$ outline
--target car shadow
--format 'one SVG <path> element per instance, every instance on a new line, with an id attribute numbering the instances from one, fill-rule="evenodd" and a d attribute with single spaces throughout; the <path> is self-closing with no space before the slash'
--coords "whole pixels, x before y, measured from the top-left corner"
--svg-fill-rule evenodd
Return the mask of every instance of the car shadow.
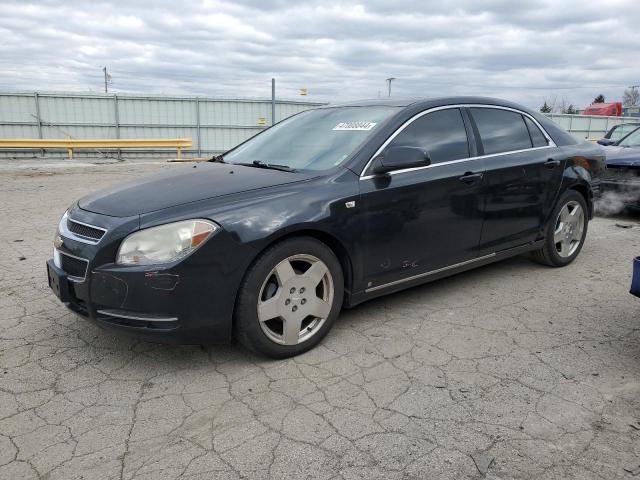
<path id="1" fill-rule="evenodd" d="M 201 366 L 203 362 L 217 366 L 227 363 L 264 366 L 282 361 L 268 358 L 250 351 L 234 340 L 230 344 L 202 345 L 182 345 L 155 343 L 131 338 L 121 334 L 109 332 L 96 327 L 96 331 L 86 332 L 92 338 L 88 343 L 96 349 L 109 345 L 111 351 L 132 352 L 138 355 L 172 368 L 185 368 Z M 512 274 L 516 270 L 546 269 L 550 268 L 532 262 L 527 255 L 521 255 L 463 272 L 451 276 L 374 299 L 349 309 L 344 309 L 336 323 L 336 327 L 345 322 L 358 325 L 359 330 L 364 322 L 371 322 L 372 327 L 380 323 L 365 313 L 370 312 L 374 313 L 383 308 L 387 310 L 400 309 L 409 305 L 416 308 L 443 293 L 449 293 L 453 290 L 459 290 L 461 295 L 465 294 L 469 286 L 477 282 L 482 282 L 502 272 Z M 340 335 L 339 331 L 334 328 L 333 335 Z M 315 348 L 321 348 L 322 344 Z"/>
<path id="2" fill-rule="evenodd" d="M 492 263 L 413 287 L 373 299 L 349 309 L 343 310 L 341 315 L 342 319 L 354 320 L 358 322 L 362 321 L 361 310 L 366 309 L 376 310 L 382 308 L 388 309 L 401 308 L 409 304 L 415 305 L 428 303 L 429 297 L 433 298 L 442 293 L 449 293 L 453 290 L 459 290 L 461 295 L 465 295 L 467 286 L 484 281 L 489 277 L 493 277 L 503 272 L 513 273 L 514 269 L 537 269 L 551 269 L 549 267 L 536 263 L 529 258 L 528 254 L 524 254 Z"/>

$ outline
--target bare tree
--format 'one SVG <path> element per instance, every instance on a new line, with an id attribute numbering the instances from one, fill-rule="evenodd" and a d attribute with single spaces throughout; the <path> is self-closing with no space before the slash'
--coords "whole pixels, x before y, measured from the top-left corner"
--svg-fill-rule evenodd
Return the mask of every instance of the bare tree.
<path id="1" fill-rule="evenodd" d="M 567 100 L 564 96 L 559 99 L 555 93 L 551 95 L 543 98 L 544 102 L 542 108 L 541 106 L 541 111 L 548 113 L 563 113 L 561 114 L 569 113 L 573 114 L 577 113 L 577 111 L 571 102 Z"/>
<path id="2" fill-rule="evenodd" d="M 640 103 L 640 92 L 637 86 L 632 86 L 624 91 L 623 96 L 623 105 L 626 107 L 639 105 L 637 104 Z"/>
<path id="3" fill-rule="evenodd" d="M 565 98 L 563 96 L 561 100 L 559 103 L 558 108 L 560 113 L 565 114 L 567 113 L 567 102 Z"/>

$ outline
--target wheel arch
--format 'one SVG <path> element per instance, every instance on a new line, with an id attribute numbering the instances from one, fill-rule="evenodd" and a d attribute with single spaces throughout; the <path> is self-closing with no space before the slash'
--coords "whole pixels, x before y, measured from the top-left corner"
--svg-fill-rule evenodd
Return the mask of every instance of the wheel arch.
<path id="1" fill-rule="evenodd" d="M 323 243 L 332 250 L 338 259 L 342 268 L 344 280 L 345 299 L 350 295 L 353 279 L 353 267 L 351 257 L 347 249 L 341 241 L 331 234 L 321 230 L 305 228 L 288 232 L 272 240 L 263 250 L 263 251 L 275 244 L 291 238 L 300 237 L 311 237 Z"/>
<path id="2" fill-rule="evenodd" d="M 322 230 L 310 228 L 301 228 L 299 229 L 286 231 L 272 237 L 258 249 L 246 268 L 248 269 L 253 265 L 262 254 L 274 245 L 292 238 L 305 237 L 309 237 L 318 240 L 328 247 L 336 256 L 341 266 L 344 280 L 344 296 L 343 305 L 349 305 L 349 300 L 351 296 L 354 276 L 353 267 L 351 256 L 347 249 L 341 241 L 333 235 Z M 235 301 L 237 301 L 239 290 L 235 296 Z"/>
<path id="3" fill-rule="evenodd" d="M 584 198 L 587 205 L 588 211 L 588 218 L 591 219 L 593 218 L 594 212 L 591 189 L 588 186 L 581 183 L 575 183 L 567 188 L 567 191 L 573 190 L 579 192 Z"/>

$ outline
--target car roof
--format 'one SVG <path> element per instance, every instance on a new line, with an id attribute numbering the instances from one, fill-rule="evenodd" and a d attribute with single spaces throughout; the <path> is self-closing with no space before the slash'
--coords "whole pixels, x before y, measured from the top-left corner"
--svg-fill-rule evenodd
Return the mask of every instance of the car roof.
<path id="1" fill-rule="evenodd" d="M 383 98 L 355 101 L 337 104 L 329 104 L 318 108 L 332 108 L 349 106 L 354 107 L 379 106 L 400 106 L 405 115 L 411 115 L 427 109 L 452 105 L 485 105 L 510 108 L 526 113 L 535 118 L 544 128 L 554 141 L 557 146 L 573 145 L 579 142 L 548 118 L 538 112 L 519 104 L 505 100 L 495 98 L 478 96 L 445 96 L 441 97 L 421 98 Z"/>

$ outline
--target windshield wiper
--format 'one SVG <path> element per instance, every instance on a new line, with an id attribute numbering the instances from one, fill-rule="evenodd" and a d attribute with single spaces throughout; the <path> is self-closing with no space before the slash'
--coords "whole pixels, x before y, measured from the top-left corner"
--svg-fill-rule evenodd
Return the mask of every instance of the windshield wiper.
<path id="1" fill-rule="evenodd" d="M 261 168 L 270 169 L 282 171 L 292 172 L 296 172 L 296 170 L 286 165 L 266 163 L 255 159 L 252 163 L 237 163 L 240 165 Z"/>

